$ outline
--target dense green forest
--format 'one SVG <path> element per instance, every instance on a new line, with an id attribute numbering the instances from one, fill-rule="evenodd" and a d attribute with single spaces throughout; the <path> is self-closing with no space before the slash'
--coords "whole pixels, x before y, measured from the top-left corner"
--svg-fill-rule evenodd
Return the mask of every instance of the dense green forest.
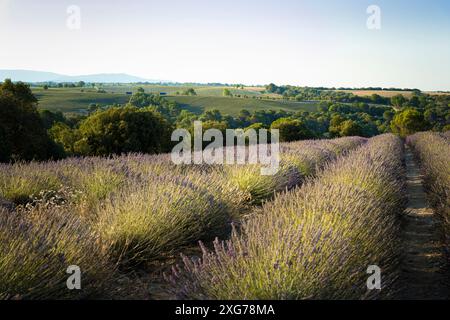
<path id="1" fill-rule="evenodd" d="M 59 159 L 68 156 L 121 154 L 131 152 L 158 153 L 169 152 L 173 144 L 170 140 L 171 132 L 178 127 L 192 130 L 193 122 L 197 120 L 203 121 L 203 130 L 214 128 L 221 130 L 241 128 L 246 129 L 276 128 L 280 130 L 281 141 L 288 141 L 317 138 L 329 138 L 349 136 L 357 136 L 370 137 L 384 133 L 390 132 L 405 136 L 415 132 L 428 130 L 439 131 L 446 131 L 450 129 L 450 95 L 431 95 L 415 90 L 409 98 L 400 93 L 390 98 L 375 94 L 365 97 L 356 96 L 351 93 L 320 88 L 267 85 L 264 92 L 282 95 L 284 99 L 301 101 L 312 100 L 321 101 L 316 112 L 302 111 L 294 112 L 282 110 L 241 110 L 237 116 L 225 114 L 216 109 L 207 110 L 200 114 L 185 109 L 177 103 L 154 93 L 148 93 L 142 88 L 138 88 L 126 104 L 103 106 L 93 103 L 88 108 L 86 114 L 66 114 L 37 108 L 37 100 L 27 84 L 5 80 L 0 87 L 0 161 Z M 188 89 L 187 94 L 195 96 L 195 89 Z"/>

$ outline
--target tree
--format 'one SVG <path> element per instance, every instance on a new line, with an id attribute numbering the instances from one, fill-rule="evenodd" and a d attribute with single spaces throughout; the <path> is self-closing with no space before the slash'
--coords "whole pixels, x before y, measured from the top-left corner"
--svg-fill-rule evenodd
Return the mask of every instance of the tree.
<path id="1" fill-rule="evenodd" d="M 399 94 L 400 95 L 396 95 L 391 98 L 391 104 L 396 107 L 398 108 L 402 107 L 405 102 L 407 102 L 407 100 L 403 95 Z"/>
<path id="2" fill-rule="evenodd" d="M 172 128 L 168 122 L 158 113 L 146 108 L 140 109 L 136 107 L 129 106 L 124 108 L 120 107 L 113 107 L 103 111 L 98 111 L 82 122 L 79 129 L 80 138 L 75 145 L 75 151 L 85 154 L 99 156 L 132 152 L 157 153 L 168 152 L 172 146 L 171 137 Z"/>
<path id="3" fill-rule="evenodd" d="M 208 130 L 211 129 L 216 129 L 221 131 L 224 136 L 225 136 L 227 125 L 225 122 L 212 120 L 208 120 L 202 123 L 202 127 L 203 133 Z"/>
<path id="4" fill-rule="evenodd" d="M 278 89 L 278 88 L 275 84 L 271 83 L 270 84 L 265 86 L 266 91 L 269 93 L 275 93 Z"/>
<path id="5" fill-rule="evenodd" d="M 242 128 L 247 126 L 250 125 L 251 121 L 251 114 L 248 110 L 244 109 L 240 110 L 238 115 L 237 118 L 237 125 Z"/>
<path id="6" fill-rule="evenodd" d="M 183 93 L 183 95 L 194 96 L 198 95 L 197 94 L 196 91 L 192 88 L 190 88 L 186 90 Z"/>
<path id="7" fill-rule="evenodd" d="M 223 96 L 232 96 L 232 94 L 230 90 L 226 88 L 223 90 Z"/>
<path id="8" fill-rule="evenodd" d="M 149 106 L 157 103 L 157 99 L 156 95 L 150 94 L 145 93 L 144 89 L 142 88 L 138 88 L 136 93 L 135 93 L 130 97 L 129 104 L 136 107 L 140 108 L 147 107 Z"/>
<path id="9" fill-rule="evenodd" d="M 50 129 L 53 125 L 54 123 L 59 122 L 65 122 L 65 118 L 61 111 L 54 112 L 45 109 L 43 110 L 39 110 L 39 114 L 42 122 L 44 126 L 46 129 Z"/>
<path id="10" fill-rule="evenodd" d="M 50 138 L 47 133 L 35 105 L 37 100 L 33 95 L 28 85 L 20 82 L 16 84 L 12 83 L 10 80 L 6 80 L 0 87 L 0 162 L 7 162 L 17 160 L 43 160 L 51 158 L 61 158 L 64 154 Z"/>
<path id="11" fill-rule="evenodd" d="M 145 93 L 142 88 L 138 88 L 137 92 L 130 97 L 129 105 L 134 106 L 139 108 L 150 107 L 156 112 L 160 113 L 167 120 L 174 123 L 182 110 L 177 103 L 173 101 L 169 101 L 159 95 Z"/>
<path id="12" fill-rule="evenodd" d="M 320 112 L 327 112 L 329 111 L 329 107 L 330 107 L 328 103 L 326 101 L 322 101 L 319 103 L 318 110 Z"/>
<path id="13" fill-rule="evenodd" d="M 191 127 L 193 122 L 196 120 L 197 120 L 198 116 L 195 114 L 187 110 L 182 110 L 178 116 L 176 120 L 175 124 L 177 128 L 182 128 L 187 129 Z"/>
<path id="14" fill-rule="evenodd" d="M 392 110 L 386 110 L 383 114 L 383 118 L 386 122 L 390 122 L 393 118 L 395 114 L 396 113 Z"/>
<path id="15" fill-rule="evenodd" d="M 82 155 L 83 153 L 76 149 L 76 143 L 80 138 L 78 130 L 70 128 L 67 124 L 61 122 L 57 122 L 49 129 L 49 133 L 52 139 L 63 148 L 65 153 L 68 155 L 75 155 L 79 154 Z"/>
<path id="16" fill-rule="evenodd" d="M 424 112 L 424 119 L 429 122 L 436 122 L 439 117 L 435 109 L 429 109 Z"/>
<path id="17" fill-rule="evenodd" d="M 18 100 L 25 104 L 30 106 L 38 102 L 36 98 L 31 91 L 28 85 L 22 82 L 18 82 L 14 84 L 10 79 L 6 79 L 0 86 L 0 94 L 9 94 Z"/>
<path id="18" fill-rule="evenodd" d="M 423 114 L 418 111 L 419 110 L 409 108 L 402 111 L 396 114 L 391 122 L 391 128 L 392 132 L 398 134 L 403 137 L 413 134 L 416 132 L 423 131 L 427 130 L 429 125 L 425 120 Z"/>
<path id="19" fill-rule="evenodd" d="M 211 109 L 213 110 L 208 110 L 203 113 L 200 118 L 201 121 L 215 121 L 219 122 L 223 119 L 222 115 L 218 109 Z"/>
<path id="20" fill-rule="evenodd" d="M 302 121 L 294 119 L 286 118 L 281 118 L 271 123 L 271 129 L 278 129 L 280 134 L 280 142 L 286 142 L 307 139 L 313 138 L 314 134 L 310 131 Z"/>
<path id="21" fill-rule="evenodd" d="M 356 122 L 352 120 L 346 120 L 340 124 L 340 128 L 339 132 L 340 136 L 362 136 L 363 134 L 363 130 L 361 126 Z"/>
<path id="22" fill-rule="evenodd" d="M 253 123 L 253 124 L 249 126 L 246 128 L 244 129 L 247 130 L 252 129 L 257 130 L 266 129 L 266 126 L 264 124 L 260 123 Z"/>
<path id="23" fill-rule="evenodd" d="M 340 135 L 341 123 L 343 123 L 346 119 L 340 115 L 338 114 L 334 114 L 336 115 L 333 115 L 330 121 L 329 127 L 328 131 L 330 132 L 332 136 L 338 136 Z"/>
<path id="24" fill-rule="evenodd" d="M 419 96 L 415 95 L 413 95 L 409 101 L 408 105 L 412 107 L 417 108 L 420 106 L 420 100 Z"/>
<path id="25" fill-rule="evenodd" d="M 49 88 L 49 86 L 48 85 L 44 85 L 43 88 L 43 90 L 48 90 Z"/>
<path id="26" fill-rule="evenodd" d="M 382 104 L 384 99 L 380 95 L 376 94 L 372 94 L 370 98 L 371 102 L 375 103 L 376 104 Z"/>

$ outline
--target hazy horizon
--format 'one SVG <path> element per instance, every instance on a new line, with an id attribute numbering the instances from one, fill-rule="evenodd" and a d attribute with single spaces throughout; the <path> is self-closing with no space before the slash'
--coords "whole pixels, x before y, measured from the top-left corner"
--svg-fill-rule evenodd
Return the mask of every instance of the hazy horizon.
<path id="1" fill-rule="evenodd" d="M 265 84 L 270 83 L 307 86 L 342 87 L 379 87 L 416 88 L 426 91 L 450 91 L 450 43 L 447 39 L 450 32 L 450 2 L 438 0 L 427 3 L 416 1 L 361 1 L 351 0 L 339 3 L 330 0 L 319 3 L 312 1 L 233 1 L 226 2 L 196 1 L 94 1 L 81 0 L 63 1 L 0 0 L 0 34 L 3 44 L 0 54 L 0 69 L 15 69 L 51 72 L 72 76 L 111 73 L 123 73 L 147 79 L 157 79 L 176 82 Z M 369 15 L 365 10 L 371 5 L 377 5 L 381 10 L 381 30 L 371 30 L 365 25 Z M 80 29 L 72 30 L 67 27 L 67 7 L 77 5 L 81 11 Z"/>

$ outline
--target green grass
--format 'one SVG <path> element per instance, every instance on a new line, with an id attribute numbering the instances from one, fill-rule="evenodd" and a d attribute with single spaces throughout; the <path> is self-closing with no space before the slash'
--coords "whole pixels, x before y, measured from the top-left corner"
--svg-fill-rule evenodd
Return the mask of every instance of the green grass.
<path id="1" fill-rule="evenodd" d="M 183 108 L 199 114 L 206 110 L 215 109 L 220 110 L 222 114 L 237 115 L 242 108 L 250 111 L 274 109 L 275 110 L 298 111 L 302 110 L 311 111 L 317 111 L 317 104 L 312 102 L 300 102 L 277 100 L 254 99 L 250 98 L 226 97 L 221 96 L 225 87 L 213 87 L 209 86 L 201 87 L 194 87 L 198 96 L 177 96 L 175 92 L 182 92 L 189 87 L 180 86 L 142 85 L 147 93 L 157 93 L 164 92 L 168 95 L 167 99 L 178 102 Z M 92 102 L 102 106 L 116 104 L 124 104 L 128 102 L 131 97 L 125 92 L 135 92 L 138 85 L 112 85 L 102 87 L 107 93 L 98 93 L 94 88 L 51 88 L 47 90 L 40 88 L 33 88 L 33 92 L 39 101 L 39 108 L 54 111 L 60 111 L 66 113 L 83 113 Z M 264 97 L 258 89 L 258 88 L 237 89 L 229 88 L 233 95 Z"/>
<path id="2" fill-rule="evenodd" d="M 130 96 L 125 94 L 111 93 L 107 89 L 105 93 L 97 93 L 93 88 L 85 88 L 83 93 L 80 88 L 50 88 L 49 90 L 35 89 L 33 87 L 33 93 L 37 98 L 39 102 L 39 109 L 47 109 L 53 111 L 58 111 L 72 113 L 82 113 L 92 103 L 96 103 L 102 105 L 123 104 L 129 102 Z"/>
<path id="3" fill-rule="evenodd" d="M 157 93 L 164 92 L 169 95 L 176 95 L 177 92 L 181 93 L 192 87 L 196 91 L 197 95 L 204 96 L 223 96 L 223 89 L 228 88 L 233 95 L 260 96 L 263 88 L 256 88 L 250 87 L 242 89 L 237 89 L 232 87 L 216 86 L 175 86 L 153 85 L 111 85 L 104 88 L 109 92 L 125 94 L 127 92 L 135 92 L 138 87 L 142 87 L 148 93 Z"/>
<path id="4" fill-rule="evenodd" d="M 233 87 L 217 86 L 191 86 L 185 85 L 181 86 L 169 85 L 158 85 L 154 84 L 150 85 L 124 84 L 113 84 L 109 85 L 102 85 L 101 88 L 105 90 L 109 94 L 113 94 L 124 95 L 128 92 L 136 92 L 138 87 L 142 87 L 148 93 L 158 93 L 163 92 L 169 95 L 176 95 L 177 91 L 180 94 L 190 88 L 194 88 L 197 94 L 201 96 L 223 96 L 223 89 L 228 88 L 233 95 L 262 96 L 266 96 L 261 93 L 264 89 L 257 87 L 244 87 L 244 89 L 237 89 Z M 57 94 L 70 93 L 80 93 L 81 88 L 51 88 L 45 92 L 42 88 L 33 88 L 33 92 L 41 94 L 45 96 Z M 85 92 L 95 93 L 95 88 L 87 87 L 83 89 Z"/>
<path id="5" fill-rule="evenodd" d="M 317 111 L 317 103 L 308 103 L 277 100 L 279 101 L 271 100 L 267 100 L 223 97 L 201 96 L 171 96 L 166 99 L 178 102 L 182 106 L 187 109 L 195 112 L 200 113 L 206 110 L 217 109 L 223 114 L 233 115 L 237 115 L 241 109 L 246 109 L 252 112 L 258 110 L 277 110 L 294 111 L 294 112 L 303 110 L 312 112 Z"/>

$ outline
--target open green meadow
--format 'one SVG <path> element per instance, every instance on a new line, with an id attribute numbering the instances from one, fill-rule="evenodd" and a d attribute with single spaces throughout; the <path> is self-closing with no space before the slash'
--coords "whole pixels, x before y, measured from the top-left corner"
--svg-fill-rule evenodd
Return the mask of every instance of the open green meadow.
<path id="1" fill-rule="evenodd" d="M 116 85 L 110 85 L 104 88 L 109 92 L 114 93 L 126 94 L 124 93 L 129 92 L 135 92 L 138 87 L 142 87 L 147 93 L 155 93 L 153 94 L 165 93 L 168 95 L 175 95 L 180 94 L 190 88 L 194 88 L 197 94 L 201 96 L 223 96 L 223 90 L 228 89 L 233 95 L 250 96 L 263 96 L 262 92 L 264 91 L 264 87 L 244 87 L 244 89 L 232 87 L 220 86 L 201 86 L 191 85 L 193 86 L 185 85 L 176 85 L 138 84 L 140 85 L 132 84 L 118 84 Z"/>
<path id="2" fill-rule="evenodd" d="M 47 90 L 44 90 L 40 88 L 33 88 L 33 93 L 39 101 L 39 109 L 46 109 L 52 111 L 60 111 L 64 113 L 81 113 L 88 108 L 91 103 L 103 105 L 124 104 L 129 101 L 130 96 L 124 94 L 105 92 L 107 93 L 99 93 L 94 89 L 87 88 L 83 89 L 79 88 L 51 88 Z"/>
<path id="3" fill-rule="evenodd" d="M 217 109 L 223 114 L 233 115 L 237 115 L 241 109 L 246 109 L 252 112 L 258 110 L 271 110 L 299 111 L 303 110 L 310 111 L 317 111 L 317 104 L 313 102 L 301 102 L 263 99 L 267 97 L 261 93 L 262 88 L 254 87 L 247 87 L 243 89 L 228 88 L 235 97 L 227 97 L 223 97 L 223 90 L 228 87 L 199 86 L 194 88 L 198 96 L 176 95 L 188 89 L 190 87 L 182 86 L 142 85 L 144 92 L 157 94 L 164 93 L 169 101 L 175 101 L 181 105 L 181 107 L 195 113 L 201 113 L 206 110 Z M 82 113 L 88 108 L 90 104 L 96 104 L 103 106 L 117 104 L 126 104 L 131 97 L 130 92 L 135 93 L 139 85 L 112 85 L 101 87 L 105 92 L 99 92 L 94 88 L 50 88 L 47 90 L 40 88 L 33 88 L 33 93 L 39 101 L 39 108 L 54 111 L 60 111 L 64 113 Z M 236 95 L 242 96 L 237 98 Z"/>
<path id="4" fill-rule="evenodd" d="M 300 111 L 311 111 L 309 112 L 317 111 L 317 103 L 311 102 L 300 102 L 277 100 L 251 99 L 245 98 L 223 97 L 195 96 L 171 96 L 166 99 L 179 103 L 183 107 L 193 112 L 200 113 L 207 110 L 218 109 L 222 114 L 237 115 L 241 109 L 245 109 L 251 112 L 259 110 L 271 110 Z"/>

